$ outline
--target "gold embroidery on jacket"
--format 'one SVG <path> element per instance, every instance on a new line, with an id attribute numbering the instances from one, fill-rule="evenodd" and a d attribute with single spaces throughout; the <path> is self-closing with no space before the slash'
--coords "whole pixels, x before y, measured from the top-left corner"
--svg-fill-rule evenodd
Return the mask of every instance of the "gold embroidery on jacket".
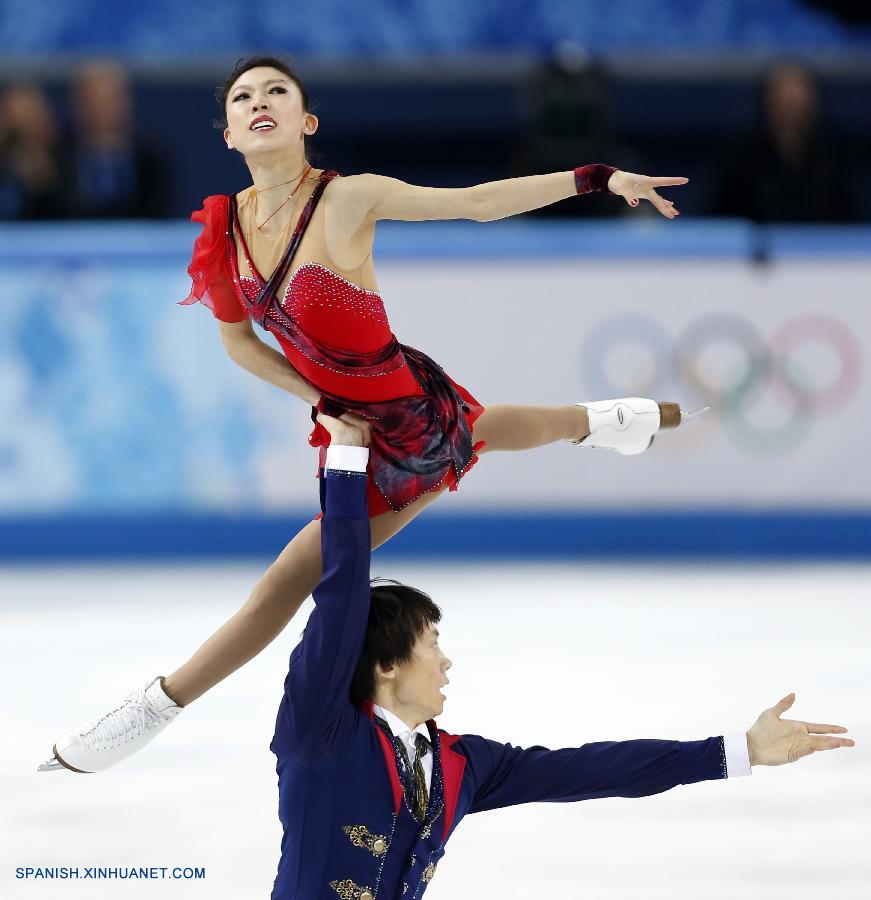
<path id="1" fill-rule="evenodd" d="M 386 835 L 372 834 L 365 825 L 360 825 L 350 826 L 346 825 L 341 827 L 345 834 L 348 835 L 353 845 L 367 850 L 377 857 L 384 855 L 387 851 L 389 846 Z"/>
<path id="2" fill-rule="evenodd" d="M 371 889 L 367 886 L 359 886 L 350 879 L 345 879 L 341 881 L 330 881 L 330 887 L 338 893 L 340 900 L 374 900 L 374 895 Z"/>
<path id="3" fill-rule="evenodd" d="M 422 876 L 423 881 L 428 883 L 433 877 L 435 873 L 436 869 L 436 865 L 430 862 L 423 871 Z"/>

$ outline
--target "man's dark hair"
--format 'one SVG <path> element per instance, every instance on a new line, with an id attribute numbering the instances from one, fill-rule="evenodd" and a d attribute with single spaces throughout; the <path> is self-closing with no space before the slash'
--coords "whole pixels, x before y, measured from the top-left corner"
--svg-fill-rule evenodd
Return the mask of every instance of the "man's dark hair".
<path id="1" fill-rule="evenodd" d="M 350 699 L 356 707 L 365 701 L 374 699 L 375 687 L 375 664 L 385 667 L 409 662 L 412 656 L 414 645 L 430 624 L 437 624 L 441 618 L 441 610 L 425 592 L 392 580 L 377 578 L 372 580 L 370 607 L 364 645 L 350 686 Z"/>
<path id="2" fill-rule="evenodd" d="M 307 91 L 299 77 L 291 67 L 281 59 L 277 57 L 262 55 L 239 59 L 233 71 L 222 85 L 218 86 L 215 91 L 215 97 L 220 111 L 219 116 L 214 122 L 214 126 L 222 130 L 227 127 L 226 112 L 226 102 L 233 84 L 237 81 L 240 76 L 251 69 L 259 67 L 268 67 L 275 68 L 296 84 L 300 91 L 302 98 L 304 112 L 311 112 L 310 98 Z"/>

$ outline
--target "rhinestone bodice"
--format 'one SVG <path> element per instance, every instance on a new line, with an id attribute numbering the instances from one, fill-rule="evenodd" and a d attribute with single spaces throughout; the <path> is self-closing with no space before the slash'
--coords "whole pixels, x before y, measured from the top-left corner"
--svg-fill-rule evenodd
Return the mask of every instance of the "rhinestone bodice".
<path id="1" fill-rule="evenodd" d="M 321 264 L 307 261 L 297 269 L 288 281 L 281 302 L 282 309 L 303 329 L 318 340 L 332 346 L 352 348 L 359 351 L 372 351 L 384 346 L 392 337 L 384 305 L 379 293 L 359 287 Z M 259 293 L 256 279 L 243 276 L 240 280 L 247 297 L 253 302 Z"/>

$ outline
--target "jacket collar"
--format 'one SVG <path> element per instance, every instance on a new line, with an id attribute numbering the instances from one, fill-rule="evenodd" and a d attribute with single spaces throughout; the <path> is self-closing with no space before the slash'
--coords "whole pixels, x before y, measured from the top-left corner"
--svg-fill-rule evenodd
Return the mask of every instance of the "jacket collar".
<path id="1" fill-rule="evenodd" d="M 372 708 L 373 716 L 377 715 L 386 722 L 394 736 L 402 738 L 403 735 L 409 734 L 409 741 L 411 733 L 419 733 L 429 741 L 431 741 L 430 733 L 426 723 L 420 723 L 414 729 L 410 729 L 405 722 L 404 722 L 390 710 L 373 703 Z"/>

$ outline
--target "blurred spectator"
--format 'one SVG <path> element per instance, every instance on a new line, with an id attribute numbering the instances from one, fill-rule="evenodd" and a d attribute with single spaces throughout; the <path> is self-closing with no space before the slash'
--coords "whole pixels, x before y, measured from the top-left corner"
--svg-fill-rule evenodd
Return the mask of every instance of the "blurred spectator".
<path id="1" fill-rule="evenodd" d="M 846 151 L 823 129 L 819 92 L 814 78 L 808 70 L 790 62 L 773 68 L 764 79 L 761 90 L 761 124 L 756 134 L 734 152 L 724 165 L 716 196 L 714 214 L 729 217 L 745 217 L 761 222 L 848 222 L 855 218 L 850 189 L 850 166 Z"/>
<path id="2" fill-rule="evenodd" d="M 135 217 L 152 218 L 166 216 L 166 165 L 161 155 L 136 130 L 129 80 L 123 68 L 114 62 L 92 62 L 80 71 L 73 86 L 74 128 L 67 164 L 69 171 L 68 214 L 76 218 Z"/>
<path id="3" fill-rule="evenodd" d="M 526 87 L 528 110 L 526 136 L 512 158 L 512 176 L 519 176 L 566 170 L 587 163 L 601 162 L 630 170 L 641 171 L 636 156 L 616 141 L 610 117 L 610 105 L 605 74 L 592 64 L 582 48 L 570 41 L 556 46 L 550 58 L 535 71 Z M 623 214 L 629 208 L 616 198 L 602 194 L 593 194 L 583 198 L 583 202 L 566 202 L 550 205 L 528 214 L 541 217 L 614 216 Z"/>
<path id="4" fill-rule="evenodd" d="M 0 97 L 0 219 L 40 219 L 57 217 L 62 214 L 63 203 L 61 173 L 58 155 L 58 128 L 54 113 L 41 89 L 37 85 L 21 84 L 8 88 Z"/>
<path id="5" fill-rule="evenodd" d="M 871 7 L 866 0 L 804 0 L 806 5 L 818 7 L 834 13 L 851 24 L 863 24 L 871 22 Z"/>

